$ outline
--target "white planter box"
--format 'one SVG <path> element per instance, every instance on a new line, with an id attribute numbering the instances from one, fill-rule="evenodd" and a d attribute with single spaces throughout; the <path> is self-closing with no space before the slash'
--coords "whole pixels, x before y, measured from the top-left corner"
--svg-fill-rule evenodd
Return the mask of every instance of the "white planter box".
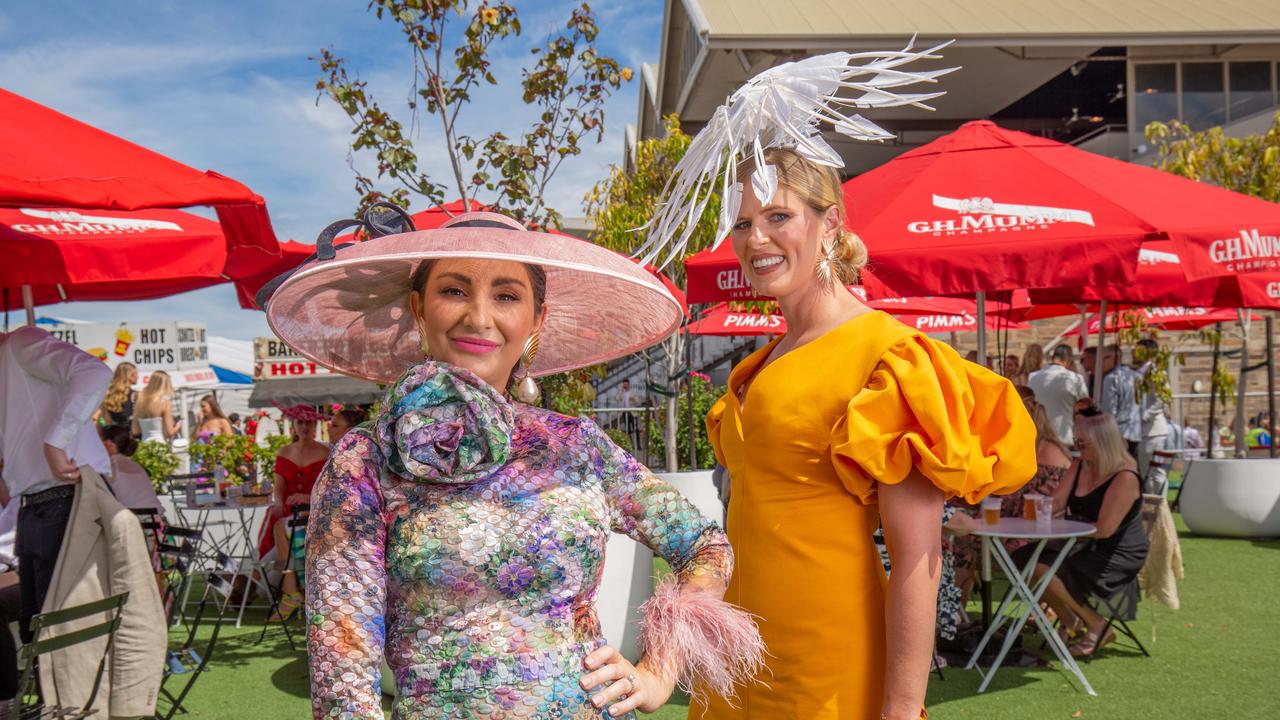
<path id="1" fill-rule="evenodd" d="M 1280 537 L 1280 458 L 1252 458 L 1248 459 L 1198 459 L 1193 461 L 1187 471 L 1179 501 L 1183 518 L 1190 530 L 1201 535 L 1233 537 Z"/>

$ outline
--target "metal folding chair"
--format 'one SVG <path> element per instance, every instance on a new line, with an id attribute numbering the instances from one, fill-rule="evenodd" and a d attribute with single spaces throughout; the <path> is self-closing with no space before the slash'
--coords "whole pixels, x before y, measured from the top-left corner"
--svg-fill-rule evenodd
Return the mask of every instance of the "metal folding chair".
<path id="1" fill-rule="evenodd" d="M 281 570 L 280 580 L 274 585 L 269 584 L 271 599 L 271 605 L 258 642 L 264 639 L 272 621 L 271 617 L 276 614 L 283 596 L 283 583 L 285 574 L 292 570 L 295 574 L 300 588 L 305 588 L 305 541 L 306 529 L 309 517 L 309 504 L 298 504 L 293 507 L 291 515 L 286 521 L 287 535 L 289 550 L 287 562 Z M 284 630 L 291 649 L 297 650 L 288 622 L 290 618 L 286 617 L 280 623 Z"/>
<path id="2" fill-rule="evenodd" d="M 217 643 L 223 623 L 231 606 L 232 581 L 237 570 L 234 560 L 224 553 L 217 553 L 215 569 L 207 574 L 201 598 L 189 623 L 185 626 L 186 636 L 180 647 L 170 650 L 162 680 L 160 694 L 170 703 L 166 712 L 157 708 L 156 720 L 171 720 L 178 712 L 186 713 L 183 703 L 197 680 L 207 669 Z M 175 692 L 169 686 L 179 682 L 176 677 L 185 677 L 182 687 Z M 200 641 L 201 630 L 209 630 L 208 639 Z"/>
<path id="3" fill-rule="evenodd" d="M 77 720 L 94 715 L 93 705 L 100 687 L 103 674 L 112 650 L 115 634 L 120 624 L 122 611 L 129 594 L 125 593 L 82 605 L 35 615 L 30 624 L 32 639 L 20 649 L 18 658 L 19 676 L 20 720 L 55 718 L 59 720 Z M 103 636 L 108 637 L 90 693 L 83 707 L 77 708 L 64 707 L 60 704 L 58 687 L 38 687 L 37 658 Z M 79 628 L 53 637 L 47 637 L 48 631 L 63 625 L 75 625 Z M 86 626 L 85 621 L 99 616 L 98 622 Z"/>

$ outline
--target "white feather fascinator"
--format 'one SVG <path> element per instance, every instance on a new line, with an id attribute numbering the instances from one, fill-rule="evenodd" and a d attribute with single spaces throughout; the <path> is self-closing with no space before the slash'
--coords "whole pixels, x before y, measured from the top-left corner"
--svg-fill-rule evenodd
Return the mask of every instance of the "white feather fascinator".
<path id="1" fill-rule="evenodd" d="M 725 237 L 738 211 L 742 189 L 735 175 L 739 161 L 753 155 L 758 170 L 752 174 L 752 191 L 762 204 L 769 203 L 777 189 L 777 170 L 763 161 L 766 148 L 789 147 L 808 160 L 833 167 L 844 167 L 840 156 L 820 135 L 825 124 L 846 137 L 867 141 L 882 141 L 895 136 L 850 110 L 910 105 L 932 110 L 926 103 L 945 92 L 895 93 L 894 89 L 920 82 L 929 83 L 958 68 L 913 72 L 902 70 L 901 66 L 918 59 L 937 59 L 950 41 L 919 52 L 914 49 L 914 38 L 902 51 L 835 52 L 779 65 L 755 76 L 718 108 L 706 126 L 695 137 L 664 188 L 664 199 L 653 219 L 641 229 L 649 228 L 647 240 L 637 253 L 646 264 L 660 261 L 660 267 L 682 256 L 717 183 L 722 197 L 716 244 Z"/>

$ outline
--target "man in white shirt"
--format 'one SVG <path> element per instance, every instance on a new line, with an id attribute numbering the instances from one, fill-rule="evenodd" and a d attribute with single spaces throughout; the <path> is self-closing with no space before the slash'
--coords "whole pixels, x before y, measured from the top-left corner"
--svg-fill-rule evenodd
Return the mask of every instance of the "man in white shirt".
<path id="1" fill-rule="evenodd" d="M 1112 415 L 1122 436 L 1127 443 L 1130 454 L 1136 461 L 1140 453 L 1139 446 L 1142 436 L 1142 421 L 1137 396 L 1137 384 L 1140 375 L 1132 368 L 1122 363 L 1119 345 L 1110 345 L 1104 349 L 1100 371 L 1104 373 L 1101 394 L 1098 405 L 1101 410 Z"/>
<path id="2" fill-rule="evenodd" d="M 24 639 L 29 639 L 29 620 L 42 609 L 56 565 L 82 467 L 86 465 L 105 476 L 111 472 L 109 457 L 89 419 L 103 399 L 113 372 L 101 361 L 35 327 L 25 327 L 8 334 L 0 333 L 0 401 L 4 407 L 0 419 L 0 456 L 4 457 L 3 480 L 14 502 L 20 502 L 15 543 L 22 597 L 21 626 Z"/>
<path id="3" fill-rule="evenodd" d="M 1030 375 L 1027 384 L 1033 391 L 1038 402 L 1043 405 L 1060 440 L 1070 446 L 1074 444 L 1073 425 L 1075 408 L 1078 402 L 1089 397 L 1089 391 L 1082 376 L 1070 369 L 1074 354 L 1068 345 L 1056 345 L 1050 353 L 1050 364 Z"/>
<path id="4" fill-rule="evenodd" d="M 1142 394 L 1140 403 L 1141 435 L 1137 460 L 1140 474 L 1144 479 L 1144 493 L 1167 495 L 1167 474 L 1164 466 L 1151 467 L 1151 460 L 1155 451 L 1165 449 L 1170 432 L 1170 425 L 1167 418 L 1163 402 L 1157 394 L 1148 390 Z M 1135 369 L 1141 382 L 1153 366 L 1152 360 L 1159 349 L 1158 343 L 1148 338 L 1143 338 L 1138 341 L 1135 347 Z"/>

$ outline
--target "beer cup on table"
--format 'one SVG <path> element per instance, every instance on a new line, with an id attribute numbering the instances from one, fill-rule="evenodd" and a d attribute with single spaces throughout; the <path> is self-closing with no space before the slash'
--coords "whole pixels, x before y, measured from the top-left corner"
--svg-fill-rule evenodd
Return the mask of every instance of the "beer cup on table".
<path id="1" fill-rule="evenodd" d="M 998 498 L 987 498 L 982 501 L 982 510 L 983 522 L 988 525 L 995 525 L 999 523 L 1001 510 L 1001 500 Z"/>

